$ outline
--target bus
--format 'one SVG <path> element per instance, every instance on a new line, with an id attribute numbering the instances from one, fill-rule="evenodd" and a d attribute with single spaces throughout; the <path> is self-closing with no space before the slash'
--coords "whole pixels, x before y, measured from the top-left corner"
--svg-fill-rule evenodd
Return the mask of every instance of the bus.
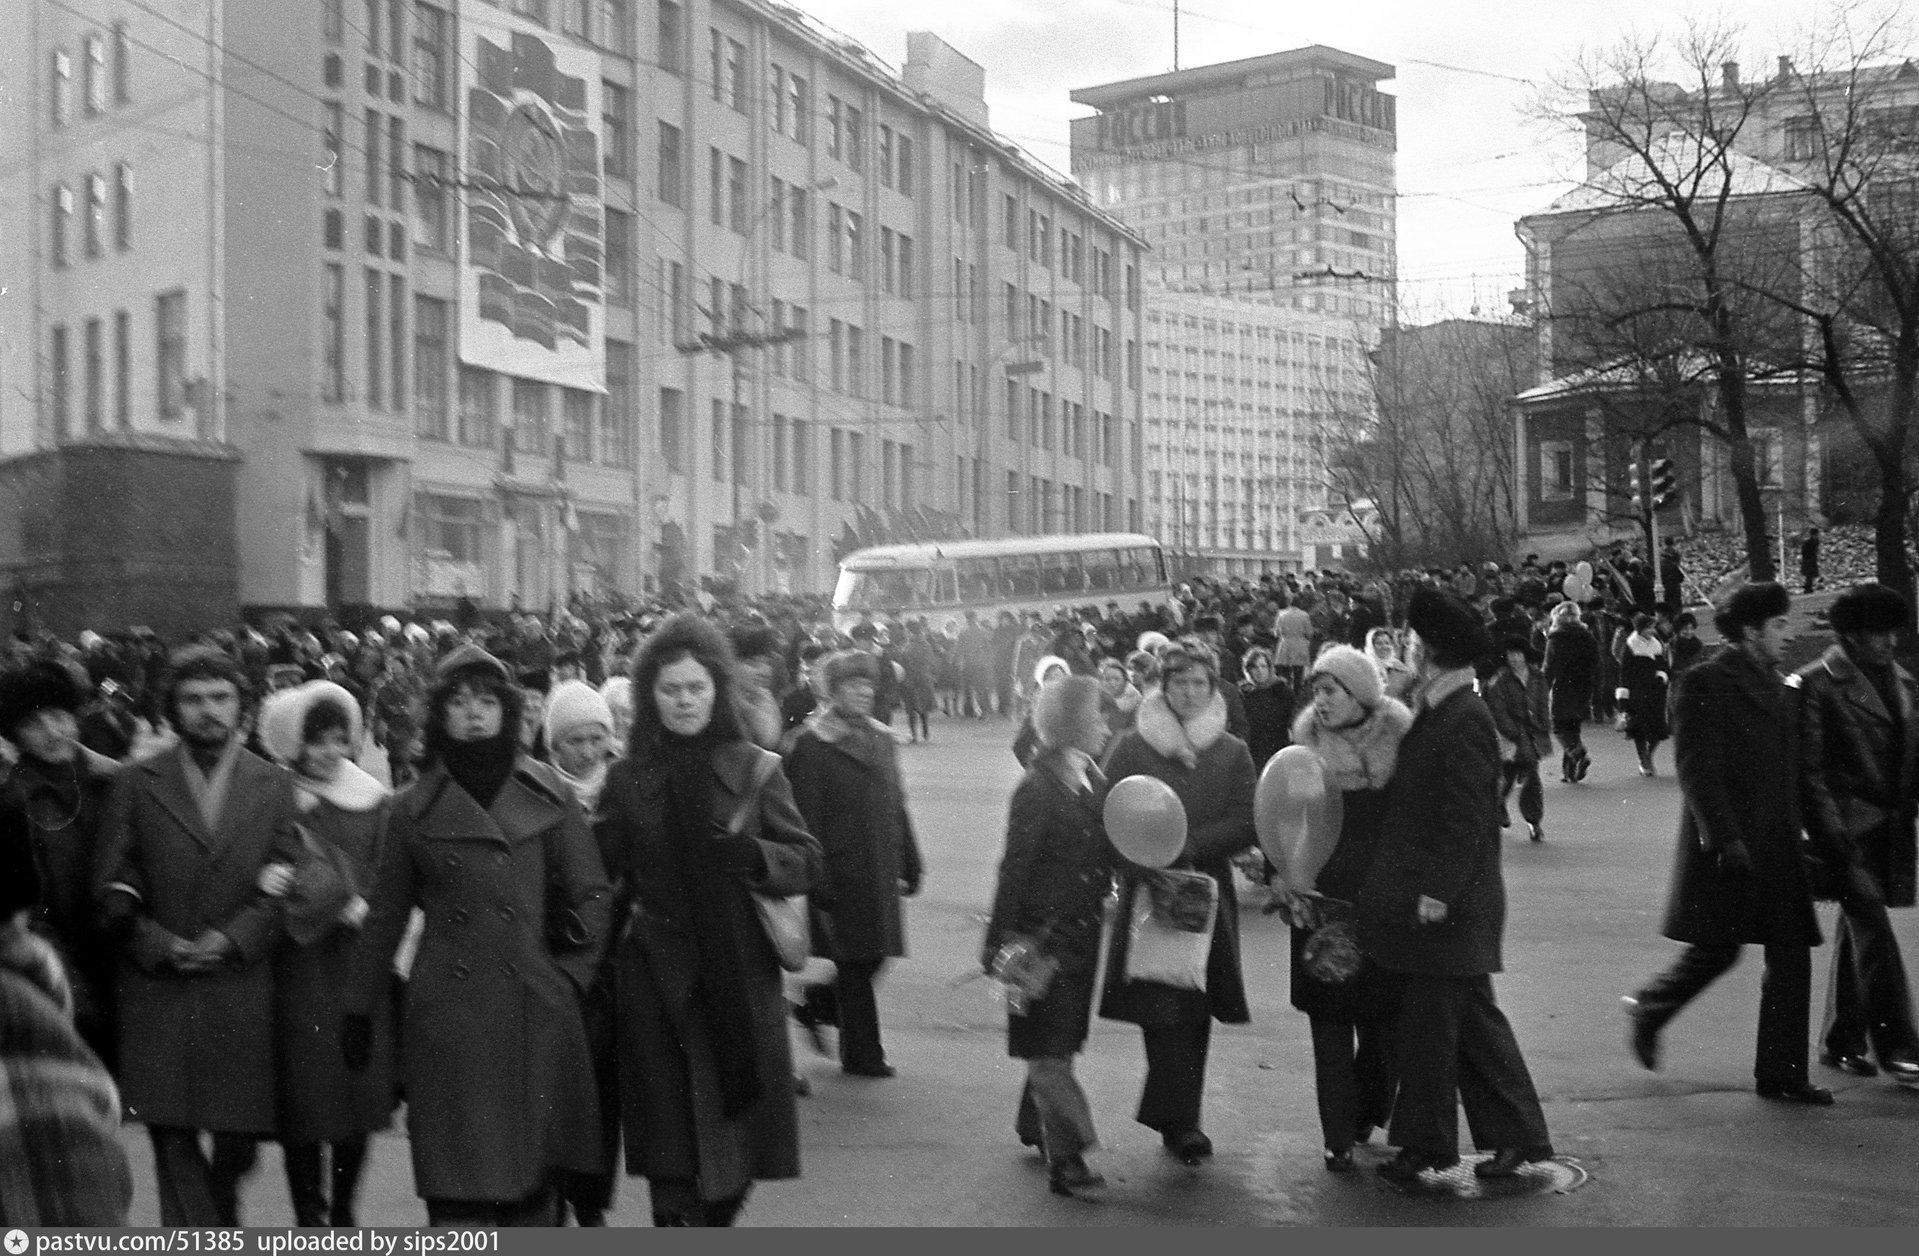
<path id="1" fill-rule="evenodd" d="M 1051 608 L 1117 601 L 1129 611 L 1137 601 L 1163 602 L 1172 595 L 1161 544 L 1149 536 L 1126 532 L 882 545 L 858 550 L 843 558 L 833 600 L 834 627 L 847 632 L 864 618 L 887 615 L 924 616 L 937 631 L 946 619 L 974 611 L 984 620 L 996 619 L 1000 611 L 1047 613 Z"/>

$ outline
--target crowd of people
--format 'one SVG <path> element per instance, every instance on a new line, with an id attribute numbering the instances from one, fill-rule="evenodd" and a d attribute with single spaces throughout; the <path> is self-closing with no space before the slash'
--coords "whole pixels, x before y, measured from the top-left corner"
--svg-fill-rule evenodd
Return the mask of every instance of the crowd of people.
<path id="1" fill-rule="evenodd" d="M 1839 644 L 1789 685 L 1777 676 L 1786 591 L 1748 585 L 1715 615 L 1726 647 L 1707 655 L 1676 564 L 1600 554 L 1597 575 L 1527 561 L 1363 580 L 1340 573 L 1185 582 L 1167 602 L 955 617 L 871 616 L 838 632 L 821 602 L 786 598 L 686 610 L 576 606 L 557 615 L 215 629 L 171 650 L 149 631 L 15 639 L 0 678 L 0 740 L 11 762 L 0 795 L 0 1052 L 19 1096 L 5 1132 L 33 1172 L 0 1195 L 6 1224 L 119 1224 L 132 1194 L 118 1127 L 122 1111 L 148 1128 L 163 1225 L 235 1225 L 260 1141 L 279 1141 L 298 1223 L 351 1226 L 373 1136 L 405 1105 L 414 1185 L 432 1225 L 605 1224 L 620 1173 L 645 1178 L 656 1225 L 730 1225 L 756 1183 L 800 1174 L 792 1025 L 853 1078 L 891 1078 L 874 989 L 907 944 L 903 905 L 927 875 L 899 759 L 943 720 L 1003 720 L 1022 766 L 980 961 L 1009 991 L 1008 1050 L 1028 1065 L 1014 1125 L 1064 1195 L 1099 1190 L 1093 1115 L 1072 1068 L 1095 1015 L 1140 1026 L 1146 1072 L 1136 1117 L 1188 1164 L 1213 1154 L 1201 1112 L 1211 1024 L 1247 1021 L 1236 895 L 1247 880 L 1291 923 L 1292 1003 L 1308 1016 L 1327 1169 L 1343 1173 L 1377 1130 L 1399 1151 L 1379 1171 L 1409 1186 L 1456 1164 L 1462 1104 L 1485 1178 L 1518 1174 L 1554 1150 L 1519 1043 L 1494 998 L 1506 913 L 1499 852 L 1515 791 L 1526 839 L 1545 840 L 1543 763 L 1558 740 L 1563 786 L 1585 781 L 1594 720 L 1632 739 L 1645 775 L 1670 736 L 1686 805 L 1668 931 L 1688 952 L 1627 1003 L 1631 1049 L 1656 1068 L 1659 1028 L 1752 942 L 1767 948 L 1756 1087 L 1771 1099 L 1831 1102 L 1806 1071 L 1814 894 L 1843 907 L 1822 1060 L 1919 1084 L 1919 1040 L 1885 909 L 1912 903 L 1919 689 L 1890 653 L 1904 605 L 1875 585 L 1846 594 L 1831 614 Z M 1273 861 L 1255 842 L 1254 796 L 1261 770 L 1290 746 L 1309 750 L 1340 803 L 1336 841 L 1316 868 Z M 1116 781 L 1162 781 L 1184 810 L 1184 842 L 1166 869 L 1131 863 L 1107 835 L 1102 800 Z M 795 979 L 767 913 L 804 895 L 816 963 Z M 1138 939 L 1142 917 L 1189 921 L 1202 949 L 1178 972 Z"/>

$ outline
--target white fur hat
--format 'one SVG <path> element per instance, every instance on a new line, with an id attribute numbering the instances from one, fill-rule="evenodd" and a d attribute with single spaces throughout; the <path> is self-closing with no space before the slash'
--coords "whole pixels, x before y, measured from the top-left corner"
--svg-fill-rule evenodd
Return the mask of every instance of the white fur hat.
<path id="1" fill-rule="evenodd" d="M 547 697 L 544 725 L 549 744 L 557 743 L 570 731 L 583 725 L 600 724 L 611 734 L 614 726 L 611 710 L 605 698 L 591 686 L 580 680 L 568 680 L 556 685 Z"/>
<path id="2" fill-rule="evenodd" d="M 362 733 L 362 713 L 352 694 L 342 686 L 331 681 L 315 680 L 270 694 L 262 704 L 259 726 L 261 744 L 276 761 L 289 767 L 298 762 L 303 751 L 302 729 L 308 713 L 316 704 L 325 701 L 341 706 L 348 716 L 348 744 L 357 749 Z"/>
<path id="3" fill-rule="evenodd" d="M 1326 647 L 1311 666 L 1310 675 L 1327 674 L 1335 680 L 1368 712 L 1378 707 L 1384 696 L 1382 674 L 1376 661 L 1366 654 L 1350 646 L 1335 644 Z"/>

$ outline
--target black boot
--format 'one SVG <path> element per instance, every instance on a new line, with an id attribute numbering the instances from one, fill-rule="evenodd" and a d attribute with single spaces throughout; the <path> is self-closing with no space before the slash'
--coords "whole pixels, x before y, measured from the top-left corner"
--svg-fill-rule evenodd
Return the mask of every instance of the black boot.
<path id="1" fill-rule="evenodd" d="M 336 1142 L 331 1145 L 331 1202 L 329 1212 L 329 1224 L 335 1227 L 357 1228 L 356 1209 L 357 1194 L 368 1151 L 368 1138 L 362 1137 Z"/>
<path id="2" fill-rule="evenodd" d="M 322 1186 L 322 1143 L 285 1144 L 283 1154 L 284 1166 L 297 1226 L 305 1228 L 328 1226 L 328 1201 Z"/>

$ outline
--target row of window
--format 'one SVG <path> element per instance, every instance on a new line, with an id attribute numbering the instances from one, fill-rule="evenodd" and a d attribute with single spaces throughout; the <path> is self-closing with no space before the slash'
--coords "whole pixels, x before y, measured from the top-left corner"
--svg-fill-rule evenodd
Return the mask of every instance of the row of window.
<path id="1" fill-rule="evenodd" d="M 1120 431 L 1117 417 L 1053 395 L 1010 378 L 1004 381 L 1005 436 L 1008 440 L 1109 466 L 1117 466 L 1120 449 Z"/>
<path id="2" fill-rule="evenodd" d="M 106 319 L 89 317 L 79 325 L 78 344 L 69 326 L 59 323 L 50 328 L 48 356 L 50 420 L 59 439 L 112 428 L 125 430 L 133 427 L 134 331 L 132 314 L 122 309 L 112 315 L 110 345 Z M 158 295 L 154 302 L 155 412 L 161 420 L 180 420 L 186 408 L 186 293 L 175 289 Z"/>
<path id="3" fill-rule="evenodd" d="M 90 32 L 81 37 L 79 105 L 86 117 L 98 117 L 109 109 L 131 103 L 131 81 L 130 38 L 125 23 L 115 23 L 108 32 Z M 63 47 L 52 50 L 49 101 L 51 127 L 60 128 L 73 119 L 75 57 Z"/>
<path id="4" fill-rule="evenodd" d="M 590 392 L 507 375 L 464 364 L 458 366 L 458 409 L 450 413 L 445 392 L 452 363 L 446 325 L 437 310 L 431 323 L 416 332 L 415 367 L 418 384 L 415 406 L 415 431 L 424 437 L 481 449 L 507 449 L 514 454 L 631 469 L 634 458 L 634 418 L 628 344 L 608 340 L 606 394 L 603 399 Z"/>
<path id="5" fill-rule="evenodd" d="M 52 267 L 63 268 L 72 264 L 75 218 L 80 218 L 80 251 L 85 258 L 97 258 L 103 256 L 108 230 L 107 219 L 110 197 L 112 214 L 111 235 L 114 249 L 121 251 L 130 249 L 132 241 L 132 186 L 130 168 L 126 163 L 117 163 L 113 169 L 110 190 L 107 175 L 99 172 L 88 173 L 82 185 L 85 199 L 84 213 L 77 206 L 74 188 L 65 183 L 55 184 L 50 197 L 51 208 L 49 256 Z"/>
<path id="6" fill-rule="evenodd" d="M 320 0 L 322 34 L 328 45 L 343 46 L 349 25 L 364 41 L 365 56 L 404 66 L 410 61 L 413 103 L 445 113 L 453 106 L 450 80 L 454 30 L 452 14 L 446 8 L 420 0 L 364 0 L 358 25 L 347 19 L 345 0 Z M 326 63 L 328 86 L 338 86 L 338 55 L 330 55 Z M 369 93 L 377 95 L 378 67 L 368 64 Z"/>

